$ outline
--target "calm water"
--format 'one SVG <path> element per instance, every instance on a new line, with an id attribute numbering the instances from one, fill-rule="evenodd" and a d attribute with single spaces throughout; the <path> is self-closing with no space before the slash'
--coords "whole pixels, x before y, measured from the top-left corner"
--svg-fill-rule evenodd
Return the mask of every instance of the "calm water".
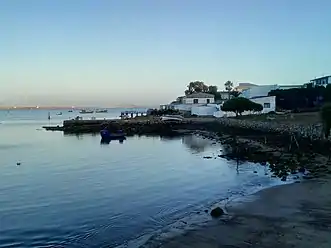
<path id="1" fill-rule="evenodd" d="M 106 145 L 100 145 L 100 137 L 90 135 L 66 136 L 59 132 L 45 132 L 39 128 L 47 123 L 47 111 L 37 111 L 0 111 L 0 206 L 0 247 L 112 247 L 164 227 L 197 210 L 205 209 L 210 202 L 227 197 L 247 193 L 258 188 L 279 182 L 265 175 L 265 168 L 252 164 L 242 164 L 236 171 L 236 163 L 222 159 L 203 159 L 203 156 L 220 154 L 221 145 L 195 136 L 188 136 L 175 138 L 145 137 L 130 137 L 122 144 L 116 141 Z M 56 116 L 57 111 L 53 111 L 51 124 L 60 123 L 62 120 L 78 114 L 63 112 L 63 116 Z M 121 110 L 113 110 L 99 117 L 117 117 Z"/>

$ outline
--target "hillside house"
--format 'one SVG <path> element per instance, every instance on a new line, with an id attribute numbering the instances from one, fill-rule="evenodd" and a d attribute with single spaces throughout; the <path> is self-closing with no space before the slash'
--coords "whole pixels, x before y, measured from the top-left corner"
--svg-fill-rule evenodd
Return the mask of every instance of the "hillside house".
<path id="1" fill-rule="evenodd" d="M 214 100 L 214 95 L 206 93 L 202 93 L 203 92 L 199 93 L 195 93 L 185 96 L 182 100 L 184 104 L 210 104 L 214 103 L 215 99 Z"/>

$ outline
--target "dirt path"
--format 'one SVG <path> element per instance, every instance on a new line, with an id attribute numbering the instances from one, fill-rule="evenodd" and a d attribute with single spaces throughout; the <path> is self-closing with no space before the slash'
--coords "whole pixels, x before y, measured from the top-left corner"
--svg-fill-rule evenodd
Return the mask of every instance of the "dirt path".
<path id="1" fill-rule="evenodd" d="M 226 247 L 239 248 L 249 248 L 253 247 L 266 248 L 288 248 L 292 247 L 309 248 L 313 247 L 320 248 L 327 248 L 331 247 L 331 178 L 325 178 L 323 179 L 315 179 L 301 183 L 296 183 L 267 189 L 252 196 L 250 202 L 238 203 L 228 206 L 229 215 L 226 219 L 213 220 L 204 227 L 164 241 L 162 245 L 156 244 L 150 244 L 143 247 L 154 247 L 173 248 L 177 247 L 206 248 Z"/>

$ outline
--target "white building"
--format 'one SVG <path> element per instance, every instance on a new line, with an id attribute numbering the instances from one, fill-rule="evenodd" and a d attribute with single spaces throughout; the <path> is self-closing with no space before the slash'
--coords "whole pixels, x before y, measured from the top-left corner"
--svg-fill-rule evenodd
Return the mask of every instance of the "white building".
<path id="1" fill-rule="evenodd" d="M 329 84 L 331 84 L 331 76 L 325 76 L 317 78 L 316 78 L 312 80 L 310 80 L 310 84 L 311 82 L 314 87 L 319 86 L 325 86 L 325 87 Z"/>
<path id="2" fill-rule="evenodd" d="M 192 108 L 193 110 L 194 108 L 193 113 L 200 113 L 204 107 L 208 107 L 208 105 L 215 105 L 214 95 L 205 93 L 194 93 L 189 95 L 182 97 L 181 96 L 179 101 L 178 99 L 170 104 L 164 105 L 160 105 L 160 109 L 176 109 L 181 111 L 190 112 L 192 113 Z M 215 111 L 216 111 L 214 106 L 211 114 L 209 114 L 210 112 L 208 109 L 208 114 L 202 114 L 205 115 L 211 115 Z"/>
<path id="3" fill-rule="evenodd" d="M 260 86 L 253 86 L 250 88 L 246 89 L 242 91 L 240 96 L 250 99 L 253 98 L 265 96 L 268 96 L 268 93 L 273 90 L 276 90 L 280 87 L 277 85 L 262 85 Z"/>
<path id="4" fill-rule="evenodd" d="M 206 93 L 194 93 L 189 95 L 188 95 L 183 98 L 182 100 L 184 104 L 210 104 L 214 103 L 214 95 Z"/>

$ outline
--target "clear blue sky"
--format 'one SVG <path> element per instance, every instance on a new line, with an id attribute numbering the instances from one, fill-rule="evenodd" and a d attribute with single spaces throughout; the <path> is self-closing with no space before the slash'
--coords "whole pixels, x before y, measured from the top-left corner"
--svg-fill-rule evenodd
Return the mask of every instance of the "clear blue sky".
<path id="1" fill-rule="evenodd" d="M 0 104 L 32 104 L 105 105 L 110 106 L 126 104 L 147 105 L 158 105 L 172 100 L 182 93 L 189 82 L 193 80 L 201 80 L 221 88 L 226 80 L 237 82 L 251 82 L 259 84 L 281 84 L 304 83 L 313 77 L 331 73 L 331 0 L 199 0 L 18 0 L 0 0 Z"/>

